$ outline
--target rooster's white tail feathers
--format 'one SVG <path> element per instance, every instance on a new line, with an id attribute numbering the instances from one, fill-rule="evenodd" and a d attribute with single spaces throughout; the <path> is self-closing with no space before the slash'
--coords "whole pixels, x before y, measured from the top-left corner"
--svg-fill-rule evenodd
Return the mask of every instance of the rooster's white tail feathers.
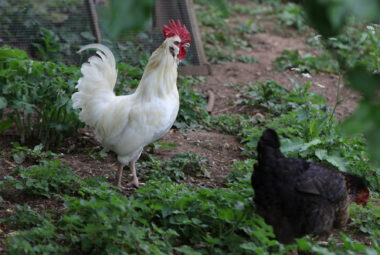
<path id="1" fill-rule="evenodd" d="M 117 73 L 114 56 L 110 50 L 106 46 L 99 44 L 90 44 L 81 48 L 78 52 L 79 53 L 87 49 L 94 48 L 101 50 L 97 52 L 98 56 L 93 56 L 89 58 L 88 63 L 84 63 L 81 68 L 81 71 L 83 75 L 78 81 L 78 85 L 75 87 L 79 90 L 72 95 L 73 107 L 75 109 L 80 108 L 82 109 L 79 115 L 80 120 L 84 122 L 90 126 L 94 127 L 98 124 L 102 117 L 105 109 L 115 96 L 113 91 L 117 77 Z"/>

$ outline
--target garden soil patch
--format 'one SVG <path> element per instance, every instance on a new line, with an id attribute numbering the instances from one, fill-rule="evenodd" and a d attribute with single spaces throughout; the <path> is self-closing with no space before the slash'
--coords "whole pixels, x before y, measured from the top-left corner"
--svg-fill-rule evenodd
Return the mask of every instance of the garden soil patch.
<path id="1" fill-rule="evenodd" d="M 274 70 L 273 60 L 282 54 L 284 49 L 293 50 L 297 49 L 301 52 L 309 52 L 309 47 L 304 43 L 305 39 L 302 35 L 295 35 L 293 30 L 291 38 L 273 33 L 261 33 L 253 34 L 251 40 L 254 47 L 248 51 L 241 51 L 237 53 L 257 58 L 258 63 L 247 63 L 225 62 L 220 64 L 212 65 L 212 74 L 206 77 L 205 83 L 195 88 L 206 95 L 211 90 L 215 95 L 215 104 L 211 115 L 226 114 L 239 114 L 243 112 L 240 106 L 231 103 L 243 96 L 232 86 L 226 86 L 226 84 L 243 84 L 271 79 L 288 89 L 292 88 L 294 84 L 291 80 L 303 84 L 310 79 L 312 92 L 322 93 L 331 108 L 335 105 L 339 78 L 337 75 L 320 73 L 308 78 L 289 70 L 283 72 Z M 197 131 L 181 131 L 173 129 L 159 141 L 165 142 L 176 143 L 177 147 L 173 149 L 158 149 L 153 152 L 154 156 L 160 159 L 168 159 L 179 153 L 192 152 L 208 160 L 207 166 L 211 174 L 210 178 L 203 178 L 191 177 L 189 181 L 199 186 L 216 187 L 222 187 L 230 165 L 239 160 L 243 160 L 247 157 L 242 154 L 242 146 L 237 138 L 233 136 L 212 131 L 201 130 Z M 84 177 L 100 176 L 108 179 L 113 182 L 117 167 L 117 161 L 114 153 L 109 153 L 103 158 L 95 158 L 91 155 L 101 150 L 101 146 L 95 139 L 90 129 L 84 128 L 74 137 L 69 138 L 56 152 L 63 153 L 61 160 L 72 168 L 74 172 Z M 5 176 L 10 175 L 16 164 L 10 154 L 12 147 L 11 142 L 18 140 L 10 131 L 0 136 L 0 148 L 2 152 L 0 159 L 0 179 L 3 180 Z M 359 96 L 341 83 L 341 97 L 346 100 L 338 106 L 336 112 L 336 117 L 341 121 L 354 111 Z M 53 199 L 49 200 L 44 198 L 29 198 L 28 203 L 33 209 L 42 210 L 60 210 L 64 207 L 60 202 Z M 25 198 L 21 195 L 4 197 L 6 201 L 0 204 L 0 217 L 4 217 L 15 211 L 15 204 L 21 204 Z M 126 167 L 122 178 L 124 187 L 130 179 L 128 167 Z M 261 111 L 253 107 L 244 109 L 244 113 L 254 115 Z M 131 188 L 123 191 L 127 195 L 133 193 L 135 189 Z M 0 239 L 6 236 L 0 224 Z M 26 167 L 34 162 L 26 162 L 22 165 Z M 139 168 L 136 172 L 139 176 Z M 139 177 L 144 180 L 143 176 Z"/>

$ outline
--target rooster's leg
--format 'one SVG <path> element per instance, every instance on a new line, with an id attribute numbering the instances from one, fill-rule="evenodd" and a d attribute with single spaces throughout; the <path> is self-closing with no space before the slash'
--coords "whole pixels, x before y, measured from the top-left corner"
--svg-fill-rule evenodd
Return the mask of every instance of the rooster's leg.
<path id="1" fill-rule="evenodd" d="M 137 188 L 138 188 L 140 184 L 139 183 L 136 172 L 135 165 L 135 161 L 131 161 L 130 164 L 130 168 L 132 173 L 133 179 L 132 184 Z"/>
<path id="2" fill-rule="evenodd" d="M 117 172 L 116 181 L 115 185 L 119 187 L 121 187 L 121 182 L 123 169 L 124 165 L 122 164 L 120 164 L 120 165 Z"/>
<path id="3" fill-rule="evenodd" d="M 136 172 L 135 163 L 138 160 L 134 160 L 130 162 L 130 167 L 132 174 L 133 178 L 132 182 L 131 182 L 127 185 L 132 185 L 136 187 L 137 188 L 138 188 L 143 185 L 145 184 L 140 182 L 139 183 Z"/>

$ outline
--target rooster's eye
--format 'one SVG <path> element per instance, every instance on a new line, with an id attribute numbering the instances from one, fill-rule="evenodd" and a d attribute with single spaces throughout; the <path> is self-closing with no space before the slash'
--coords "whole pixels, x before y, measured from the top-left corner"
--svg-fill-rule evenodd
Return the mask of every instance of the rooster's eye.
<path id="1" fill-rule="evenodd" d="M 177 46 L 179 46 L 181 44 L 177 41 L 176 41 L 173 43 Z"/>

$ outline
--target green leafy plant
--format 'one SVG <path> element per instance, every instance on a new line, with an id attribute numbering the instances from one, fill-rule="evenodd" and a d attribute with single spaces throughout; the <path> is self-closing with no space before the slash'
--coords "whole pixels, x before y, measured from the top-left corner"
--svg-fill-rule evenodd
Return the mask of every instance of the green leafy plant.
<path id="1" fill-rule="evenodd" d="M 152 14 L 151 11 L 154 5 L 154 0 L 147 0 L 139 1 L 135 0 L 126 2 L 118 0 L 112 0 L 107 7 L 103 7 L 101 10 L 101 20 L 105 29 L 111 38 L 115 39 L 123 37 L 126 37 L 128 33 L 133 32 L 137 32 L 143 30 L 147 26 L 149 21 Z"/>
<path id="2" fill-rule="evenodd" d="M 126 198 L 115 192 L 104 193 L 104 197 L 91 196 L 87 199 L 65 198 L 65 205 L 70 209 L 66 211 L 60 222 L 61 228 L 65 233 L 70 243 L 77 246 L 78 250 L 85 252 L 95 252 L 105 254 L 113 253 L 119 254 L 123 254 L 123 250 L 127 250 L 132 248 L 139 249 L 139 245 L 133 236 L 141 234 L 139 230 L 132 227 L 132 219 L 134 212 Z"/>
<path id="3" fill-rule="evenodd" d="M 24 51 L 13 49 L 8 46 L 4 46 L 0 48 L 0 78 L 3 82 L 1 89 L 2 94 L 0 97 L 0 117 L 4 108 L 8 108 L 7 119 L 0 123 L 1 131 L 9 127 L 13 123 L 15 124 L 22 144 L 26 139 L 36 137 L 47 147 L 59 144 L 65 136 L 73 134 L 82 125 L 77 116 L 77 114 L 72 108 L 72 103 L 70 97 L 74 91 L 76 82 L 79 76 L 79 69 L 51 62 L 42 62 L 30 60 Z"/>
<path id="4" fill-rule="evenodd" d="M 170 159 L 163 161 L 158 160 L 152 156 L 149 156 L 149 160 L 139 163 L 139 167 L 142 176 L 149 176 L 149 179 L 168 180 L 179 182 L 183 180 L 187 180 L 188 176 L 204 178 L 210 177 L 210 172 L 206 167 L 207 159 L 190 152 L 186 152 L 186 153 L 174 155 L 172 159 Z"/>
<path id="5" fill-rule="evenodd" d="M 208 60 L 210 63 L 215 64 L 227 61 L 233 61 L 233 55 L 232 57 L 230 53 L 225 52 L 221 49 L 217 47 L 206 45 L 204 47 Z"/>
<path id="6" fill-rule="evenodd" d="M 241 61 L 232 52 L 237 49 L 251 48 L 253 47 L 252 43 L 248 40 L 247 35 L 250 33 L 261 31 L 261 28 L 256 26 L 252 20 L 249 21 L 245 24 L 241 24 L 236 28 L 230 24 L 226 18 L 227 18 L 231 9 L 229 4 L 217 0 L 216 2 L 219 2 L 218 7 L 210 1 L 198 1 L 197 10 L 197 18 L 200 24 L 207 29 L 208 32 L 203 34 L 202 37 L 204 43 L 205 53 L 210 63 L 219 63 L 225 61 Z M 228 9 L 228 12 L 224 11 Z"/>
<path id="7" fill-rule="evenodd" d="M 150 181 L 148 186 L 138 190 L 135 196 L 137 200 L 146 206 L 138 205 L 142 209 L 140 217 L 143 217 L 161 228 L 173 230 L 181 237 L 177 239 L 175 245 L 197 245 L 203 247 L 197 251 L 202 252 L 220 253 L 227 252 L 235 254 L 244 254 L 252 252 L 254 250 L 264 252 L 271 246 L 274 252 L 283 249 L 277 242 L 269 239 L 273 234 L 271 228 L 265 225 L 262 219 L 254 215 L 248 197 L 252 196 L 250 187 L 249 192 L 235 191 L 231 189 L 210 189 L 206 188 L 190 189 L 185 186 L 172 183 L 155 182 Z"/>
<path id="8" fill-rule="evenodd" d="M 17 178 L 11 176 L 7 176 L 7 181 L 15 187 L 16 189 L 24 191 L 26 193 L 44 196 L 50 198 L 52 194 L 59 193 L 63 193 L 70 194 L 76 190 L 78 185 L 80 181 L 77 175 L 73 173 L 71 169 L 66 166 L 62 165 L 59 161 L 45 161 L 40 165 L 32 166 L 26 169 L 22 167 L 16 168 L 14 172 Z"/>
<path id="9" fill-rule="evenodd" d="M 247 56 L 240 54 L 236 56 L 236 60 L 239 62 L 246 63 L 257 63 L 258 61 L 259 60 L 255 58 L 250 56 Z"/>
<path id="10" fill-rule="evenodd" d="M 247 34 L 251 34 L 260 32 L 264 32 L 264 29 L 259 26 L 255 23 L 254 23 L 253 19 L 249 19 L 247 23 L 238 25 L 236 28 L 241 34 L 243 36 L 247 36 Z"/>
<path id="11" fill-rule="evenodd" d="M 353 218 L 354 219 L 349 225 L 355 229 L 359 229 L 361 232 L 371 234 L 375 234 L 376 236 L 377 231 L 380 227 L 380 207 L 375 205 L 373 202 L 369 202 L 366 206 L 365 208 L 359 208 L 359 206 L 355 204 L 352 204 L 350 208 L 350 214 Z M 379 197 L 375 195 L 377 194 L 372 194 L 373 198 L 375 202 Z"/>
<path id="12" fill-rule="evenodd" d="M 283 55 L 275 59 L 275 64 L 276 62 L 277 69 L 282 70 L 288 69 L 295 70 L 298 72 L 307 72 L 313 74 L 317 72 L 324 72 L 337 73 L 337 63 L 332 58 L 327 55 L 320 57 L 313 57 L 311 54 L 307 53 L 300 57 L 298 50 L 292 51 L 284 50 Z"/>
<path id="13" fill-rule="evenodd" d="M 186 175 L 190 176 L 199 177 L 210 177 L 210 173 L 204 164 L 207 163 L 207 159 L 201 157 L 191 152 L 187 152 L 187 153 L 175 155 L 172 159 L 164 163 L 163 169 L 165 173 L 174 173 L 179 172 L 186 176 Z M 174 177 L 171 179 L 179 180 Z M 171 176 L 171 174 L 168 175 Z"/>
<path id="14" fill-rule="evenodd" d="M 43 151 L 43 145 L 41 144 L 37 145 L 32 149 L 31 149 L 26 146 L 21 146 L 16 142 L 12 143 L 12 144 L 14 148 L 11 150 L 11 154 L 14 160 L 17 164 L 22 164 L 25 160 L 25 159 L 29 158 L 35 161 L 39 161 L 49 159 L 56 159 L 60 157 L 62 155 L 54 153 L 50 151 Z"/>
<path id="15" fill-rule="evenodd" d="M 108 155 L 107 150 L 103 148 L 104 149 L 98 150 L 100 149 L 96 150 L 93 150 L 95 149 L 89 150 L 87 151 L 90 158 L 94 159 L 98 160 L 102 158 L 106 158 Z"/>
<path id="16" fill-rule="evenodd" d="M 379 38 L 376 34 L 374 27 L 372 27 L 371 36 L 367 39 L 368 34 L 362 34 L 364 40 L 360 40 L 358 44 L 365 41 L 369 42 L 370 47 L 366 47 L 371 53 L 367 55 L 366 59 L 367 64 L 360 63 L 355 61 L 354 64 L 350 63 L 347 58 L 343 57 L 336 48 L 330 48 L 330 53 L 336 58 L 341 68 L 345 68 L 345 72 L 349 81 L 349 85 L 363 95 L 363 99 L 354 115 L 346 122 L 346 126 L 357 127 L 350 130 L 350 134 L 362 132 L 369 137 L 368 141 L 373 161 L 379 164 L 380 160 L 379 129 L 380 120 L 377 113 L 379 108 L 378 101 L 374 103 L 373 99 L 377 97 L 379 89 L 380 80 L 376 70 L 368 70 L 368 66 L 377 68 L 379 59 L 376 48 L 379 42 Z M 380 9 L 380 3 L 376 0 L 368 0 L 364 6 L 356 2 L 346 1 L 331 2 L 327 1 L 308 1 L 304 3 L 306 15 L 311 25 L 326 39 L 330 37 L 339 35 L 344 29 L 350 18 L 354 16 L 364 23 L 370 21 L 377 22 Z M 363 80 L 366 85 L 362 88 Z M 369 91 L 376 92 L 370 95 Z M 375 65 L 367 63 L 376 63 Z"/>
<path id="17" fill-rule="evenodd" d="M 69 247 L 64 247 L 59 243 L 56 240 L 59 235 L 56 231 L 56 227 L 49 222 L 41 226 L 35 227 L 29 230 L 22 231 L 18 233 L 7 238 L 7 242 L 8 244 L 6 254 L 61 254 L 69 251 Z"/>
<path id="18" fill-rule="evenodd" d="M 199 78 L 183 77 L 178 83 L 179 88 L 180 106 L 177 118 L 174 124 L 174 126 L 178 128 L 189 129 L 200 127 L 204 118 L 208 115 L 206 108 L 205 96 L 196 90 L 192 89 L 192 86 L 200 84 L 204 82 L 204 78 L 201 77 Z"/>
<path id="19" fill-rule="evenodd" d="M 4 220 L 5 223 L 9 224 L 9 228 L 12 229 L 28 229 L 44 225 L 45 223 L 50 221 L 45 217 L 45 216 L 33 210 L 27 205 L 26 204 L 22 206 L 20 205 L 16 205 L 17 210 L 15 214 Z"/>
<path id="20" fill-rule="evenodd" d="M 374 246 L 370 247 L 362 243 L 357 242 L 353 240 L 345 234 L 341 233 L 341 237 L 338 240 L 330 239 L 327 247 L 318 243 L 307 238 L 298 239 L 296 240 L 300 250 L 308 252 L 313 252 L 317 254 L 332 254 L 336 255 L 355 254 L 376 254 L 380 252 L 379 244 L 377 240 L 380 235 L 372 235 L 371 238 L 373 240 Z"/>
<path id="21" fill-rule="evenodd" d="M 62 49 L 62 45 L 60 44 L 60 40 L 58 36 L 52 31 L 48 29 L 44 28 L 41 28 L 41 30 L 33 41 L 35 41 L 31 44 L 38 50 L 40 59 L 44 61 L 56 61 L 60 60 L 61 57 L 60 52 Z"/>
<path id="22" fill-rule="evenodd" d="M 287 3 L 285 6 L 281 7 L 281 11 L 279 12 L 278 16 L 281 22 L 287 26 L 295 27 L 296 28 L 301 31 L 305 29 L 306 28 L 305 21 L 305 15 L 303 10 L 301 6 L 297 4 L 293 3 Z"/>

